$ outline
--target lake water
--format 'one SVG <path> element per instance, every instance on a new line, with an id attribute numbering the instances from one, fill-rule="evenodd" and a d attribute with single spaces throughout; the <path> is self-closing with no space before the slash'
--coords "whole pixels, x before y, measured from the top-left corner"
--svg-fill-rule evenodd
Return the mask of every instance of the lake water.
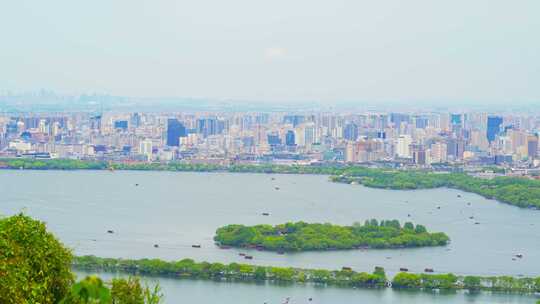
<path id="1" fill-rule="evenodd" d="M 522 209 L 486 199 L 474 194 L 448 189 L 409 191 L 382 190 L 329 182 L 327 176 L 210 173 L 73 171 L 27 171 L 1 170 L 0 175 L 0 213 L 9 215 L 23 210 L 28 214 L 47 222 L 50 229 L 78 255 L 89 254 L 106 257 L 140 258 L 153 257 L 168 260 L 191 258 L 201 261 L 238 262 L 268 265 L 334 269 L 348 266 L 358 271 L 372 271 L 375 266 L 382 266 L 392 275 L 402 266 L 419 273 L 426 267 L 434 268 L 436 272 L 452 272 L 458 274 L 540 276 L 540 222 L 540 211 Z M 424 225 L 431 231 L 443 231 L 451 237 L 451 244 L 445 247 L 391 250 L 357 250 L 326 252 L 311 252 L 280 255 L 269 252 L 251 252 L 255 260 L 247 261 L 238 256 L 239 250 L 221 250 L 214 245 L 212 239 L 216 228 L 229 224 L 277 224 L 289 221 L 324 222 L 345 225 L 363 221 L 370 218 L 408 220 Z M 366 291 L 334 289 L 327 290 L 287 287 L 289 291 L 274 287 L 224 283 L 194 282 L 183 282 L 177 286 L 180 294 L 183 288 L 218 290 L 231 296 L 264 294 L 265 290 L 279 297 L 288 292 L 307 294 L 315 290 L 329 297 L 342 294 L 345 303 L 348 296 L 365 296 L 368 304 L 369 297 L 392 300 L 409 298 L 420 299 L 433 296 L 425 293 L 397 293 L 393 291 Z M 439 297 L 442 303 L 465 303 L 472 299 L 462 295 Z M 521 259 L 513 260 L 513 255 L 519 253 L 525 256 Z M 212 292 L 204 297 L 220 298 Z M 191 248 L 192 244 L 200 244 L 202 249 Z M 261 212 L 268 212 L 271 216 L 262 216 Z M 106 230 L 114 230 L 115 234 L 108 234 Z"/>

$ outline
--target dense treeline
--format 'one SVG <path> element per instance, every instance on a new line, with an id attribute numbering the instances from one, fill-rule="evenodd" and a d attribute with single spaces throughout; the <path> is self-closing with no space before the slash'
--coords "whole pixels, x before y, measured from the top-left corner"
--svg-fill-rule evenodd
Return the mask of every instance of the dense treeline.
<path id="1" fill-rule="evenodd" d="M 393 288 L 428 289 L 455 289 L 484 290 L 510 292 L 529 293 L 540 292 L 540 277 L 534 278 L 517 278 L 509 276 L 494 276 L 490 277 L 470 276 L 463 276 L 459 277 L 453 274 L 418 274 L 401 272 L 393 277 L 392 284 Z"/>
<path id="2" fill-rule="evenodd" d="M 246 226 L 242 225 L 230 225 L 218 228 L 214 239 L 218 244 L 237 247 L 250 247 L 273 251 L 299 251 L 367 248 L 393 248 L 435 246 L 442 246 L 448 244 L 449 238 L 445 233 L 429 233 L 423 225 L 415 225 L 409 222 L 405 223 L 402 228 L 398 220 L 377 221 L 373 219 L 366 221 L 364 225 L 356 223 L 352 226 L 341 226 L 329 224 L 309 223 L 302 222 L 290 223 L 275 226 L 267 225 Z"/>
<path id="3" fill-rule="evenodd" d="M 337 271 L 306 269 L 287 267 L 274 267 L 232 263 L 228 264 L 201 262 L 196 262 L 190 259 L 184 259 L 179 261 L 169 262 L 157 259 L 144 259 L 138 260 L 103 258 L 92 256 L 75 257 L 73 266 L 78 269 L 97 271 L 120 271 L 132 274 L 166 276 L 180 278 L 249 281 L 267 281 L 285 283 L 303 283 L 307 282 L 354 287 L 384 287 L 387 281 L 384 269 L 377 267 L 373 273 L 357 272 L 345 268 Z"/>
<path id="4" fill-rule="evenodd" d="M 34 220 L 27 216 L 21 214 L 0 219 L 0 303 L 5 304 L 35 303 L 48 304 L 87 304 L 91 303 L 110 304 L 158 304 L 161 300 L 161 294 L 158 286 L 151 288 L 143 284 L 136 278 L 116 279 L 109 283 L 105 283 L 96 277 L 89 277 L 75 284 L 75 277 L 71 270 L 72 262 L 72 255 L 70 250 L 66 248 L 52 234 L 47 231 L 44 223 Z"/>
<path id="5" fill-rule="evenodd" d="M 405 288 L 419 290 L 446 289 L 450 290 L 465 289 L 473 291 L 478 290 L 524 293 L 540 292 L 540 278 L 516 278 L 508 276 L 489 277 L 471 276 L 457 276 L 453 274 L 418 274 L 403 272 L 397 273 L 391 281 L 386 278 L 384 269 L 376 267 L 374 273 L 357 272 L 347 268 L 334 271 L 249 265 L 233 263 L 228 264 L 201 262 L 196 262 L 190 259 L 169 262 L 157 259 L 127 260 L 123 259 L 103 258 L 92 256 L 83 256 L 74 258 L 74 267 L 81 270 L 96 271 L 123 272 L 131 274 L 158 276 L 164 276 L 181 279 L 225 280 L 254 282 L 311 283 L 349 287 L 390 287 L 398 289 Z"/>
<path id="6" fill-rule="evenodd" d="M 389 189 L 426 189 L 442 187 L 447 187 L 475 193 L 491 199 L 496 199 L 502 202 L 525 208 L 540 208 L 540 181 L 514 177 L 499 177 L 492 179 L 485 179 L 473 177 L 463 173 L 449 173 L 445 174 L 420 171 L 406 171 L 368 168 L 357 166 L 340 166 L 336 165 L 310 166 L 295 165 L 291 166 L 279 165 L 232 165 L 226 166 L 211 164 L 193 164 L 177 162 L 161 163 L 117 163 L 111 164 L 101 161 L 89 161 L 58 159 L 44 160 L 22 159 L 2 159 L 0 163 L 0 168 L 48 170 L 82 170 L 86 169 L 103 170 L 109 168 L 120 170 L 188 171 L 201 172 L 235 172 L 258 173 L 297 174 L 316 174 L 331 175 L 331 181 L 348 183 L 357 182 L 369 187 Z"/>

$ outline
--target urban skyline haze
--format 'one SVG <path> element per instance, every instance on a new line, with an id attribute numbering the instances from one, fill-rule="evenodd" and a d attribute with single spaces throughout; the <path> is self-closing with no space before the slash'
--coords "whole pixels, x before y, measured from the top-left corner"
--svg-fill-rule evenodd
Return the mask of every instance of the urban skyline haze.
<path id="1" fill-rule="evenodd" d="M 0 90 L 19 91 L 45 88 L 68 94 L 95 92 L 122 96 L 153 97 L 169 96 L 287 103 L 313 101 L 325 104 L 344 102 L 396 103 L 406 105 L 412 103 L 451 104 L 455 102 L 488 105 L 514 103 L 534 105 L 540 100 L 540 63 L 537 59 L 540 49 L 539 33 L 540 19 L 536 18 L 540 3 L 536 1 L 523 1 L 511 3 L 504 1 L 454 1 L 450 2 L 402 1 L 373 2 L 361 1 L 274 1 L 270 2 L 235 0 L 225 2 L 209 1 L 95 1 L 84 3 L 60 0 L 52 2 L 22 1 L 3 3 L 0 13 L 0 35 L 4 38 L 0 55 Z"/>

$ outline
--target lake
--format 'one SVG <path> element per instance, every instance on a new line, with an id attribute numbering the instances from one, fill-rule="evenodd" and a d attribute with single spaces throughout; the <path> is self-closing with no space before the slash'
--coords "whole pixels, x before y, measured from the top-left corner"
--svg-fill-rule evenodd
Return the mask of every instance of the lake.
<path id="1" fill-rule="evenodd" d="M 372 271 L 375 266 L 382 266 L 392 275 L 401 267 L 407 267 L 413 272 L 422 272 L 425 267 L 433 268 L 436 272 L 452 272 L 456 274 L 540 276 L 540 263 L 535 263 L 540 257 L 540 211 L 517 208 L 472 194 L 450 189 L 403 191 L 372 189 L 357 185 L 330 183 L 327 176 L 307 175 L 275 175 L 257 174 L 109 171 L 36 171 L 2 170 L 0 174 L 0 212 L 7 215 L 21 211 L 47 222 L 49 228 L 78 255 L 91 254 L 104 257 L 180 259 L 193 258 L 199 261 L 239 262 L 266 265 L 335 269 L 347 266 L 359 271 Z M 277 224 L 289 221 L 324 222 L 345 225 L 363 221 L 370 218 L 407 220 L 427 226 L 428 230 L 445 232 L 451 237 L 451 244 L 445 247 L 389 250 L 356 250 L 325 252 L 309 252 L 280 255 L 270 252 L 251 252 L 255 260 L 247 261 L 238 256 L 240 249 L 221 250 L 214 245 L 212 239 L 216 228 L 229 224 Z M 234 288 L 225 283 L 191 282 L 193 288 L 232 289 L 231 296 L 246 289 L 255 294 L 267 289 L 281 294 L 280 288 L 234 284 Z M 368 291 L 331 289 L 319 292 L 330 295 L 334 293 L 390 298 L 402 295 L 393 291 Z M 412 297 L 427 297 L 426 293 L 413 293 Z M 525 256 L 521 259 L 512 259 L 517 252 Z M 466 297 L 451 295 L 448 301 Z M 298 293 L 311 292 L 307 286 Z M 202 248 L 191 248 L 192 244 L 200 244 Z M 262 212 L 268 212 L 271 216 L 261 216 Z M 114 230 L 115 234 L 108 234 L 106 230 Z"/>

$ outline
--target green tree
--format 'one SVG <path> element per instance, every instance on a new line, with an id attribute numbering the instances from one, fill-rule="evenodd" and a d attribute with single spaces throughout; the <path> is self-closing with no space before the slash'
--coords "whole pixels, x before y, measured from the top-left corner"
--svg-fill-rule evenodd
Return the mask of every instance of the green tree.
<path id="1" fill-rule="evenodd" d="M 106 287 L 101 279 L 95 276 L 89 276 L 83 280 L 73 285 L 71 289 L 65 297 L 59 304 L 111 304 L 112 302 L 111 294 L 108 288 Z"/>
<path id="2" fill-rule="evenodd" d="M 156 285 L 152 288 L 142 285 L 139 278 L 135 277 L 130 277 L 126 279 L 122 278 L 118 279 L 113 279 L 111 288 L 112 304 L 159 304 L 162 298 L 162 296 L 159 285 Z"/>
<path id="3" fill-rule="evenodd" d="M 464 288 L 471 290 L 477 290 L 481 288 L 481 281 L 480 277 L 474 276 L 466 276 L 463 280 Z"/>
<path id="4" fill-rule="evenodd" d="M 74 278 L 71 269 L 72 254 L 52 234 L 47 231 L 45 224 L 22 214 L 0 219 L 0 303 L 8 304 L 31 303 L 49 304 L 58 303 L 69 290 Z"/>

